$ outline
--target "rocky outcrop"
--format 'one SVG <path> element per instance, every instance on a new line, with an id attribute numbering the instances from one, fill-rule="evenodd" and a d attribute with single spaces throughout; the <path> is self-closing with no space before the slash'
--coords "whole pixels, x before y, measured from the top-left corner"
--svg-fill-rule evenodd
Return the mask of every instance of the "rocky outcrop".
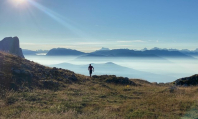
<path id="1" fill-rule="evenodd" d="M 124 77 L 126 78 L 122 77 L 117 77 L 114 75 L 102 75 L 100 76 L 94 75 L 92 76 L 94 80 L 98 80 L 103 81 L 107 83 L 119 84 L 124 85 L 130 85 L 137 86 L 135 85 L 137 84 L 132 81 L 128 79 L 130 78 Z"/>
<path id="2" fill-rule="evenodd" d="M 0 51 L 2 51 L 10 53 L 18 56 L 24 58 L 24 56 L 22 52 L 22 50 L 19 45 L 19 38 L 17 37 L 8 37 L 4 38 L 1 42 L 0 40 Z"/>
<path id="3" fill-rule="evenodd" d="M 194 75 L 189 77 L 181 78 L 175 81 L 174 84 L 178 86 L 185 86 L 198 85 L 198 74 Z"/>

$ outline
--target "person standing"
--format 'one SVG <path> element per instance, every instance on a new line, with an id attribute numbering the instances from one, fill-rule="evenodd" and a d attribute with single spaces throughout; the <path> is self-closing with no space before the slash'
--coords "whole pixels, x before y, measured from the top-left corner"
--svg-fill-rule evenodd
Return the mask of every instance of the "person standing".
<path id="1" fill-rule="evenodd" d="M 91 66 L 91 63 L 88 68 L 90 76 L 91 78 L 92 72 L 93 70 L 94 72 L 94 68 L 95 67 Z"/>

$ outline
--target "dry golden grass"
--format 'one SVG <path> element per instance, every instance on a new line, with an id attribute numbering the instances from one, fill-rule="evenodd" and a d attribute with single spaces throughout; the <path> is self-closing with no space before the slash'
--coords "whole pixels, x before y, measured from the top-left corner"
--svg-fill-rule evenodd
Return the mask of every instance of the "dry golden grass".
<path id="1" fill-rule="evenodd" d="M 149 84 L 144 85 L 140 86 L 118 85 L 112 84 L 102 83 L 98 81 L 89 80 L 83 82 L 71 84 L 66 84 L 65 88 L 57 91 L 36 89 L 32 91 L 28 92 L 21 92 L 7 91 L 4 97 L 1 97 L 0 102 L 0 118 L 15 118 L 24 119 L 28 118 L 31 119 L 35 118 L 39 119 L 43 119 L 47 118 L 52 119 L 65 119 L 63 118 L 72 119 L 78 118 L 83 119 L 91 119 L 95 118 L 104 119 L 132 119 L 180 119 L 178 118 L 186 119 L 197 118 L 198 116 L 197 112 L 198 106 L 197 99 L 198 101 L 198 87 L 179 87 L 175 88 L 170 86 L 161 86 Z"/>

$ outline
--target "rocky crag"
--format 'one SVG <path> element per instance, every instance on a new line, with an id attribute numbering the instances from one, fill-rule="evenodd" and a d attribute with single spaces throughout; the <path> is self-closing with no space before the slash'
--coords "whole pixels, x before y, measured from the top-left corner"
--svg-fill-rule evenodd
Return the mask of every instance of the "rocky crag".
<path id="1" fill-rule="evenodd" d="M 19 38 L 17 37 L 8 37 L 4 38 L 1 42 L 0 40 L 0 51 L 1 51 L 13 54 L 20 57 L 24 58 L 24 56 L 22 52 L 22 50 L 19 45 Z"/>
<path id="2" fill-rule="evenodd" d="M 198 74 L 195 74 L 195 75 L 188 77 L 181 78 L 175 81 L 174 84 L 178 86 L 190 86 L 194 85 L 192 86 L 198 85 Z"/>

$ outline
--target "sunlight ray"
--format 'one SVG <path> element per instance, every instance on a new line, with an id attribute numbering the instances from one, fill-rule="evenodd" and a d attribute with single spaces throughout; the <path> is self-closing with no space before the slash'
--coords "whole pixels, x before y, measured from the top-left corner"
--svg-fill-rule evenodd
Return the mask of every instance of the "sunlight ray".
<path id="1" fill-rule="evenodd" d="M 65 18 L 63 20 L 63 16 L 62 18 L 61 15 L 53 11 L 38 3 L 32 0 L 28 0 L 29 3 L 44 13 L 50 17 L 54 20 L 68 29 L 80 37 L 87 37 L 87 34 L 86 34 L 81 30 L 75 27 L 69 23 L 67 22 L 71 22 L 71 21 Z"/>

